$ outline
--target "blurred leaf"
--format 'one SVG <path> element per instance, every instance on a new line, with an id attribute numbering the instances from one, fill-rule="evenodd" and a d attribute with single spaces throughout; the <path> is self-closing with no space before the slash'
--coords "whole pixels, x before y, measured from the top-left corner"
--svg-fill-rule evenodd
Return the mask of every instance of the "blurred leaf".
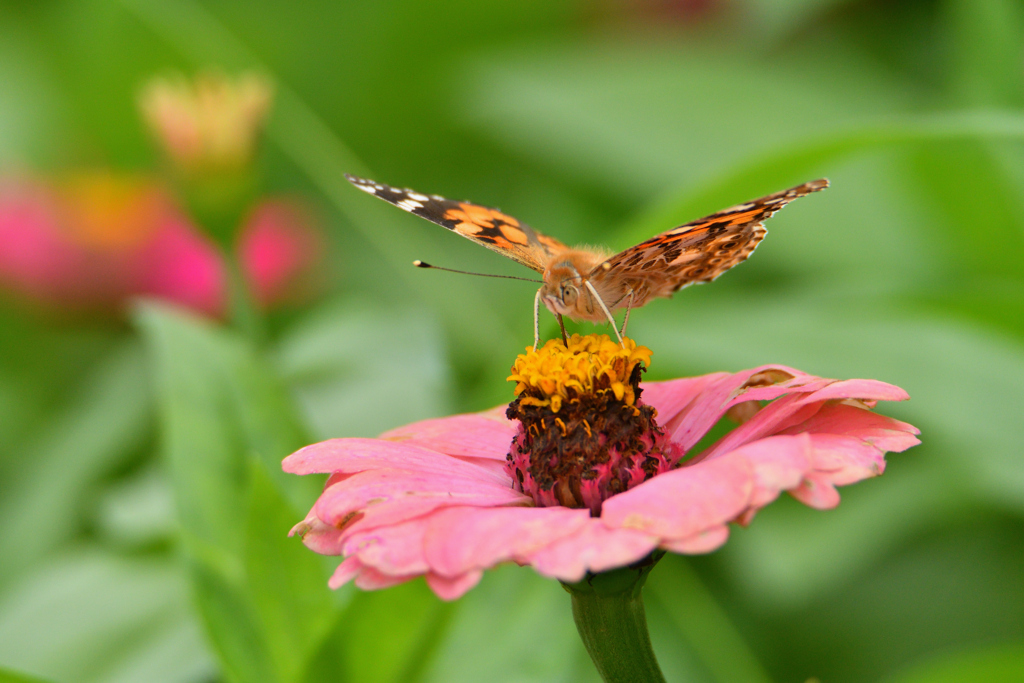
<path id="1" fill-rule="evenodd" d="M 134 342 L 124 342 L 110 352 L 77 387 L 70 387 L 67 403 L 44 424 L 39 426 L 34 438 L 22 445 L 8 465 L 8 473 L 0 483 L 0 516 L 5 522 L 0 528 L 0 585 L 14 577 L 41 556 L 64 543 L 82 528 L 79 521 L 85 518 L 82 508 L 90 491 L 102 477 L 123 466 L 128 458 L 142 445 L 150 430 L 150 398 L 140 346 Z"/>
<path id="2" fill-rule="evenodd" d="M 877 561 L 795 611 L 763 600 L 746 611 L 743 624 L 763 661 L 779 681 L 802 681 L 811 676 L 837 683 L 853 683 L 882 679 L 886 674 L 920 660 L 925 655 L 1024 640 L 1024 584 L 1020 580 L 1020 568 L 1024 562 L 1024 533 L 1018 520 L 975 514 L 962 515 L 925 533 L 914 534 Z M 757 533 L 759 519 L 755 521 L 748 533 Z M 828 554 L 833 547 L 818 547 L 819 553 Z"/>
<path id="3" fill-rule="evenodd" d="M 0 9 L 0 98 L 5 104 L 0 110 L 0 171 L 25 164 L 29 157 L 53 150 L 48 148 L 52 142 L 52 130 L 58 123 L 63 110 L 53 89 L 51 79 L 38 46 L 29 36 L 20 7 L 6 2 Z"/>
<path id="4" fill-rule="evenodd" d="M 569 597 L 556 581 L 541 577 L 530 569 L 505 565 L 486 573 L 483 582 L 459 601 L 459 609 L 449 627 L 449 633 L 430 665 L 424 680 L 450 683 L 473 682 L 482 680 L 515 682 L 598 681 L 597 673 L 585 652 L 572 620 Z"/>
<path id="5" fill-rule="evenodd" d="M 422 680 L 423 672 L 437 657 L 437 651 L 446 641 L 450 629 L 449 620 L 458 607 L 452 603 L 443 603 L 431 593 L 421 579 L 379 591 L 368 592 L 354 591 L 350 605 L 337 619 L 331 632 L 322 644 L 303 680 L 309 683 L 343 680 L 358 681 L 368 680 L 397 683 Z"/>
<path id="6" fill-rule="evenodd" d="M 843 299 L 825 291 L 820 298 L 732 301 L 688 311 L 684 321 L 636 317 L 636 332 L 655 352 L 655 369 L 673 375 L 672 366 L 733 371 L 766 363 L 781 363 L 823 376 L 878 378 L 904 387 L 913 399 L 907 404 L 880 404 L 880 412 L 907 420 L 921 428 L 928 451 L 933 454 L 910 473 L 860 485 L 843 496 L 865 498 L 857 504 L 846 503 L 826 514 L 799 509 L 800 528 L 788 526 L 792 519 L 779 517 L 777 526 L 770 521 L 782 512 L 779 503 L 760 513 L 750 531 L 735 535 L 726 551 L 736 554 L 738 571 L 753 593 L 770 600 L 803 602 L 896 546 L 910 534 L 953 513 L 964 503 L 1005 506 L 1018 514 L 1024 511 L 1024 482 L 1019 465 L 1019 445 L 1024 439 L 1016 398 L 1024 381 L 1024 350 L 997 337 L 943 320 L 920 318 L 889 303 Z M 897 460 L 925 458 L 922 449 L 889 458 Z"/>
<path id="7" fill-rule="evenodd" d="M 104 538 L 118 545 L 143 546 L 166 541 L 172 538 L 178 529 L 174 510 L 173 493 L 168 476 L 153 465 L 143 470 L 115 483 L 104 492 L 98 503 L 97 516 L 97 525 Z"/>
<path id="8" fill-rule="evenodd" d="M 216 649 L 221 665 L 228 680 L 246 683 L 279 681 L 267 640 L 262 632 L 251 596 L 245 593 L 241 577 L 228 576 L 222 567 L 217 566 L 208 558 L 200 558 L 191 562 L 189 567 L 194 591 L 210 643 Z"/>
<path id="9" fill-rule="evenodd" d="M 138 320 L 153 357 L 165 451 L 175 486 L 178 513 L 192 552 L 212 558 L 220 556 L 223 567 L 231 566 L 241 554 L 247 492 L 247 457 L 254 455 L 269 468 L 276 484 L 287 492 L 296 506 L 307 508 L 315 497 L 317 487 L 310 479 L 285 475 L 280 469 L 281 459 L 310 441 L 278 380 L 239 338 L 198 318 L 163 305 L 148 304 L 139 308 Z"/>
<path id="10" fill-rule="evenodd" d="M 280 494 L 262 463 L 252 460 L 250 468 L 250 495 L 246 535 L 245 559 L 249 589 L 277 672 L 277 681 L 296 681 L 306 668 L 309 659 L 324 637 L 334 617 L 333 600 L 327 585 L 328 576 L 319 557 L 304 547 L 298 538 L 288 538 L 288 531 L 301 517 Z"/>
<path id="11" fill-rule="evenodd" d="M 370 310 L 334 303 L 317 309 L 288 331 L 280 343 L 277 353 L 278 364 L 319 438 L 372 436 L 405 423 L 442 415 L 448 413 L 447 366 L 440 332 L 435 322 L 421 312 L 410 310 Z"/>
<path id="12" fill-rule="evenodd" d="M 746 23 L 756 28 L 758 35 L 777 40 L 781 37 L 798 30 L 815 18 L 846 5 L 854 4 L 851 0 L 747 0 L 744 5 Z"/>
<path id="13" fill-rule="evenodd" d="M 724 611 L 684 558 L 669 554 L 662 559 L 644 589 L 645 601 L 651 623 L 652 641 L 664 671 L 670 680 L 693 680 L 693 675 L 687 678 L 668 675 L 667 656 L 676 651 L 685 649 L 708 671 L 707 680 L 722 682 L 741 681 L 749 683 L 769 683 L 771 678 Z M 655 628 L 656 622 L 652 617 L 663 610 L 668 621 L 666 633 Z"/>
<path id="14" fill-rule="evenodd" d="M 907 176 L 920 192 L 934 228 L 936 246 L 946 252 L 945 276 L 950 277 L 960 286 L 971 276 L 990 282 L 1002 279 L 1024 282 L 1024 204 L 1021 199 L 1021 184 L 1013 179 L 995 149 L 1007 152 L 1010 147 L 1020 158 L 1024 153 L 1024 148 L 1018 140 L 1012 147 L 1002 140 L 987 140 L 986 144 L 968 140 L 918 146 L 910 156 L 911 171 Z"/>
<path id="15" fill-rule="evenodd" d="M 283 474 L 279 460 L 308 442 L 283 389 L 257 356 L 234 334 L 164 305 L 149 304 L 139 308 L 138 321 L 153 355 L 165 451 L 174 484 L 178 511 L 202 613 L 228 674 L 239 681 L 281 681 L 276 672 L 287 673 L 287 664 L 275 671 L 272 648 L 256 617 L 262 609 L 246 583 L 245 551 L 249 495 L 249 461 L 252 456 L 265 466 L 268 478 L 300 509 L 309 508 L 317 492 L 317 481 Z"/>
<path id="16" fill-rule="evenodd" d="M 951 89 L 961 103 L 968 106 L 1001 106 L 1014 107 L 1024 104 L 1024 70 L 1021 65 L 1024 60 L 1024 18 L 1020 3 L 1013 0 L 944 0 L 946 27 L 950 33 L 952 63 L 948 73 L 951 79 Z"/>
<path id="17" fill-rule="evenodd" d="M 886 678 L 886 683 L 960 683 L 966 681 L 984 681 L 988 683 L 1016 683 L 1024 679 L 1024 645 L 1012 644 L 940 655 L 899 674 Z"/>
<path id="18" fill-rule="evenodd" d="M 599 184 L 603 191 L 634 200 L 645 199 L 667 187 L 691 186 L 773 150 L 802 146 L 801 141 L 833 131 L 909 110 L 913 91 L 862 57 L 846 50 L 839 42 L 776 54 L 742 53 L 718 45 L 707 48 L 670 39 L 660 41 L 627 35 L 623 38 L 541 46 L 534 44 L 473 60 L 463 95 L 456 106 L 475 128 L 521 155 L 525 154 L 571 178 Z"/>
<path id="19" fill-rule="evenodd" d="M 215 676 L 215 668 L 191 611 L 187 588 L 177 568 L 167 561 L 129 560 L 91 550 L 66 553 L 40 566 L 0 599 L 0 660 L 9 666 L 52 679 L 102 683 L 145 681 L 155 683 L 199 683 Z"/>
<path id="20" fill-rule="evenodd" d="M 0 669 L 0 683 L 46 683 L 43 679 L 29 676 L 4 669 Z"/>
<path id="21" fill-rule="evenodd" d="M 690 187 L 675 191 L 630 222 L 621 237 L 627 242 L 643 240 L 671 226 L 686 222 L 741 201 L 822 175 L 854 153 L 911 144 L 961 140 L 1024 141 L 1024 116 L 1012 111 L 983 111 L 901 118 L 809 139 L 770 153 L 752 156 L 697 189 Z"/>

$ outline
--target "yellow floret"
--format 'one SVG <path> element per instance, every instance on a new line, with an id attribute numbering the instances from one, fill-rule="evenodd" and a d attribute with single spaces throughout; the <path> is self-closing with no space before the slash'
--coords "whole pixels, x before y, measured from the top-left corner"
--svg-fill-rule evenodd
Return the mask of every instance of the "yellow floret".
<path id="1" fill-rule="evenodd" d="M 516 382 L 515 395 L 522 396 L 521 403 L 527 405 L 548 406 L 557 413 L 564 402 L 571 401 L 584 394 L 612 391 L 616 398 L 631 406 L 635 403 L 634 391 L 628 380 L 638 362 L 649 368 L 651 351 L 628 338 L 624 338 L 622 346 L 607 335 L 581 335 L 573 334 L 567 345 L 560 339 L 551 339 L 538 351 L 528 347 L 527 352 L 517 357 L 508 380 Z"/>

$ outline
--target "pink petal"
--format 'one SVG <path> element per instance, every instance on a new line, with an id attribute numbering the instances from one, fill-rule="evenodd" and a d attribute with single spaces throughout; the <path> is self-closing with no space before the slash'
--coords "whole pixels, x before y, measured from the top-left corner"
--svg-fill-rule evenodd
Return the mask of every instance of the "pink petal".
<path id="1" fill-rule="evenodd" d="M 866 400 L 904 401 L 909 399 L 909 395 L 900 387 L 876 380 L 860 379 L 834 381 L 815 395 L 815 400 L 827 400 L 852 398 Z"/>
<path id="2" fill-rule="evenodd" d="M 704 391 L 710 383 L 729 377 L 729 373 L 720 372 L 701 376 L 657 382 L 645 382 L 641 384 L 642 393 L 641 400 L 657 409 L 657 419 L 660 425 L 665 425 Z"/>
<path id="3" fill-rule="evenodd" d="M 833 485 L 845 485 L 883 474 L 885 467 L 884 452 L 868 442 L 862 441 L 854 437 L 828 434 L 816 434 L 811 436 L 813 447 L 815 472 L 823 476 Z"/>
<path id="4" fill-rule="evenodd" d="M 630 490 L 612 497 L 604 501 L 600 520 L 610 528 L 631 528 L 665 539 L 679 539 L 691 536 L 734 519 L 746 508 L 755 487 L 753 467 L 744 457 L 724 457 L 677 469 L 657 476 Z"/>
<path id="5" fill-rule="evenodd" d="M 315 506 L 303 521 L 295 525 L 289 532 L 289 536 L 299 534 L 305 546 L 315 552 L 326 555 L 342 555 L 343 531 L 336 527 L 324 523 L 315 515 Z"/>
<path id="6" fill-rule="evenodd" d="M 837 507 L 840 501 L 839 493 L 832 484 L 827 475 L 816 473 L 809 474 L 799 487 L 790 490 L 790 494 L 799 501 L 813 508 L 820 509 L 831 509 Z"/>
<path id="7" fill-rule="evenodd" d="M 353 580 L 364 569 L 357 557 L 347 558 L 338 565 L 328 582 L 328 585 L 333 591 Z"/>
<path id="8" fill-rule="evenodd" d="M 339 438 L 322 442 L 305 447 L 285 458 L 282 464 L 284 471 L 296 474 L 327 473 L 343 472 L 349 474 L 381 468 L 391 468 L 435 473 L 446 476 L 458 476 L 506 486 L 511 486 L 511 478 L 506 474 L 500 476 L 495 472 L 419 446 L 367 438 Z"/>
<path id="9" fill-rule="evenodd" d="M 829 404 L 824 406 L 813 416 L 801 424 L 789 428 L 784 432 L 791 433 L 806 432 L 814 434 L 835 434 L 852 436 L 872 444 L 884 451 L 901 452 L 921 442 L 915 437 L 920 431 L 911 425 L 865 409 L 843 404 Z"/>
<path id="10" fill-rule="evenodd" d="M 483 574 L 483 570 L 473 570 L 456 577 L 449 578 L 432 572 L 426 575 L 426 583 L 441 600 L 450 601 L 457 599 L 480 582 Z"/>
<path id="11" fill-rule="evenodd" d="M 214 244 L 204 236 L 183 216 L 168 205 L 160 214 L 158 227 L 152 238 L 135 254 L 134 273 L 131 294 L 153 296 L 173 301 L 210 316 L 218 316 L 224 312 L 226 297 L 226 286 L 223 262 Z"/>
<path id="12" fill-rule="evenodd" d="M 465 477 L 445 476 L 431 472 L 379 469 L 361 472 L 335 484 L 323 492 L 315 505 L 316 515 L 327 524 L 341 526 L 352 513 L 363 513 L 364 520 L 371 517 L 397 513 L 405 517 L 417 516 L 435 508 L 457 505 L 491 506 L 525 504 L 532 502 L 529 497 L 507 486 Z M 398 521 L 392 516 L 390 522 Z"/>
<path id="13" fill-rule="evenodd" d="M 540 574 L 570 582 L 580 581 L 588 571 L 599 572 L 631 564 L 643 558 L 658 546 L 658 538 L 632 529 L 617 528 L 612 530 L 596 519 L 590 519 L 588 524 L 574 534 L 561 538 L 531 554 L 528 561 Z"/>
<path id="14" fill-rule="evenodd" d="M 425 538 L 425 554 L 427 562 L 437 574 L 454 577 L 471 570 L 488 568 L 504 561 L 524 562 L 540 549 L 561 538 L 577 533 L 590 519 L 588 510 L 555 507 L 541 508 L 450 508 L 431 516 L 430 525 Z"/>
<path id="15" fill-rule="evenodd" d="M 731 375 L 720 376 L 708 384 L 704 391 L 683 410 L 662 425 L 672 440 L 686 450 L 692 448 L 722 417 L 731 406 L 745 401 L 774 399 L 784 394 L 804 390 L 810 385 L 812 389 L 824 386 L 831 380 L 823 380 L 784 366 L 763 366 Z M 766 385 L 761 382 L 773 382 Z"/>
<path id="16" fill-rule="evenodd" d="M 362 565 L 371 567 L 387 575 L 408 575 L 425 573 L 429 569 L 423 555 L 423 539 L 428 523 L 426 519 L 421 518 L 409 522 L 377 528 L 363 533 L 353 533 L 344 541 L 343 552 L 348 557 L 357 556 Z"/>
<path id="17" fill-rule="evenodd" d="M 364 566 L 360 572 L 355 578 L 354 584 L 362 590 L 368 591 L 379 590 L 392 587 L 409 581 L 415 579 L 418 575 L 393 576 L 378 571 L 370 567 Z"/>
<path id="18" fill-rule="evenodd" d="M 743 457 L 751 463 L 754 475 L 754 488 L 749 503 L 750 507 L 755 509 L 763 507 L 776 499 L 781 491 L 797 487 L 812 468 L 813 456 L 812 439 L 804 433 L 796 436 L 779 436 L 769 437 L 744 446 L 729 454 L 730 457 Z"/>
<path id="19" fill-rule="evenodd" d="M 300 297 L 323 252 L 323 239 L 310 212 L 300 202 L 278 198 L 263 201 L 255 207 L 242 229 L 238 247 L 250 286 L 254 289 L 256 299 L 265 308 Z"/>
<path id="20" fill-rule="evenodd" d="M 386 432 L 380 436 L 381 439 L 419 446 L 441 453 L 460 458 L 483 458 L 500 461 L 503 466 L 517 427 L 509 420 L 491 410 L 483 413 L 460 415 L 417 422 Z"/>
<path id="21" fill-rule="evenodd" d="M 741 445 L 769 435 L 785 431 L 812 418 L 824 405 L 826 400 L 847 399 L 891 400 L 907 396 L 900 388 L 872 380 L 857 380 L 843 381 L 819 380 L 800 387 L 790 394 L 777 399 L 765 407 L 747 422 L 739 426 L 706 451 L 696 457 L 700 459 L 711 459 L 733 450 Z M 745 401 L 756 392 L 748 390 L 742 396 Z M 772 388 L 776 387 L 764 387 L 757 390 Z M 730 404 L 738 402 L 735 398 Z"/>
<path id="22" fill-rule="evenodd" d="M 711 527 L 697 534 L 685 538 L 668 540 L 661 543 L 660 547 L 671 552 L 682 554 L 704 554 L 714 551 L 727 541 L 729 534 L 729 527 L 725 524 Z"/>

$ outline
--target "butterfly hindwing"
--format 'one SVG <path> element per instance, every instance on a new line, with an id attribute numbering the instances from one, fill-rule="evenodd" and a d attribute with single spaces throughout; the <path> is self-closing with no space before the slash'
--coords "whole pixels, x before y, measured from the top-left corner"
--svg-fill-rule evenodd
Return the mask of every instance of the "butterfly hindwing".
<path id="1" fill-rule="evenodd" d="M 446 199 L 437 195 L 426 195 L 410 190 L 396 188 L 369 180 L 346 175 L 347 179 L 360 189 L 376 196 L 402 209 L 440 225 L 539 272 L 543 272 L 553 254 L 568 247 L 555 239 L 537 232 L 514 218 L 494 209 L 466 202 L 460 202 Z"/>
<path id="2" fill-rule="evenodd" d="M 829 182 L 823 179 L 810 182 L 726 209 L 662 233 L 611 257 L 597 267 L 589 276 L 606 301 L 618 303 L 627 292 L 634 291 L 633 306 L 641 306 L 651 298 L 667 296 L 689 284 L 709 282 L 748 258 L 766 234 L 763 221 L 795 199 L 826 188 Z"/>

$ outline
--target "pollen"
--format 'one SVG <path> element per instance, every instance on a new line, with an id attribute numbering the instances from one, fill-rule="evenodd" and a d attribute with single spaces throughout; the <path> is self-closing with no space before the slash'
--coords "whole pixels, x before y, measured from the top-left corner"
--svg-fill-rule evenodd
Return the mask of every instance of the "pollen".
<path id="1" fill-rule="evenodd" d="M 636 411 L 636 395 L 630 380 L 637 365 L 642 364 L 645 369 L 650 365 L 651 351 L 647 347 L 639 346 L 631 339 L 625 338 L 622 345 L 605 335 L 574 335 L 565 344 L 561 339 L 550 340 L 540 349 L 527 348 L 527 352 L 517 357 L 508 380 L 516 382 L 515 393 L 523 406 L 548 407 L 554 413 L 558 413 L 566 403 L 579 402 L 581 396 L 589 396 L 609 392 L 619 401 Z"/>
<path id="2" fill-rule="evenodd" d="M 515 398 L 506 412 L 507 417 L 520 423 L 506 460 L 516 488 L 532 497 L 538 506 L 559 505 L 576 508 L 589 508 L 594 515 L 599 515 L 602 501 L 671 468 L 677 458 L 655 420 L 655 410 L 641 401 L 640 375 L 650 364 L 651 351 L 627 338 L 621 346 L 606 335 L 572 336 L 567 343 L 554 339 L 536 351 L 531 348 L 516 358 L 509 380 L 516 382 Z"/>

